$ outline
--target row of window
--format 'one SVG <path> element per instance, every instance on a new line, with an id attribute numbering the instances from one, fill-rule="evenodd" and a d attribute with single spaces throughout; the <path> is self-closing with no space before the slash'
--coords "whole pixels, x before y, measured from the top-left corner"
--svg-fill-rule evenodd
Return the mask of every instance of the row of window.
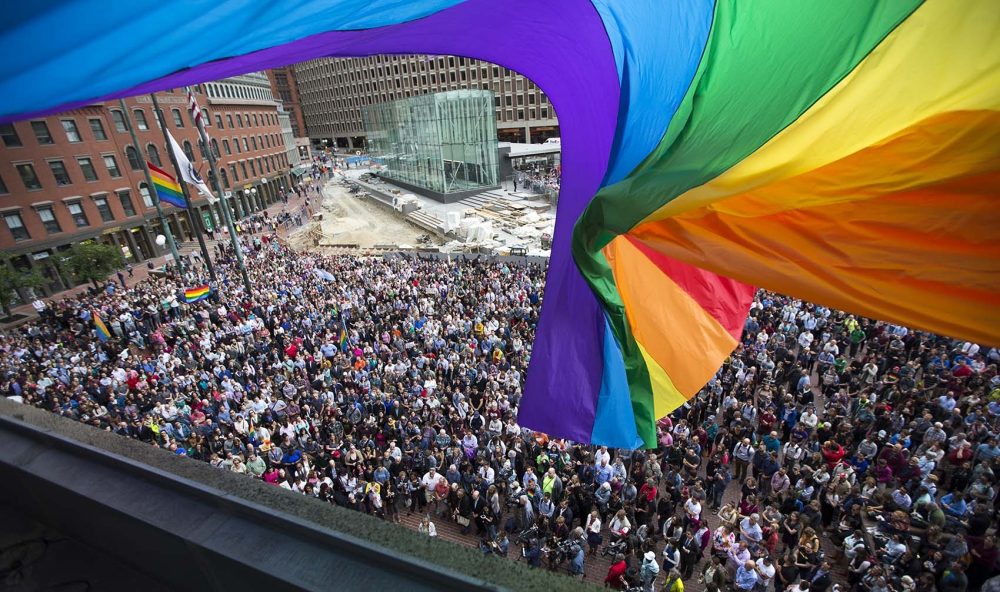
<path id="1" fill-rule="evenodd" d="M 27 190 L 39 190 L 43 187 L 32 162 L 15 162 L 14 166 L 23 184 Z M 65 186 L 74 183 L 64 160 L 58 159 L 46 160 L 49 169 L 57 186 Z M 84 180 L 88 182 L 98 181 L 99 177 L 91 157 L 77 157 L 76 161 Z M 120 178 L 122 174 L 114 155 L 101 155 L 105 169 L 111 178 Z M 0 194 L 5 194 L 9 192 L 8 188 L 4 180 L 0 176 Z"/>
<path id="2" fill-rule="evenodd" d="M 4 211 L 3 217 L 7 227 L 15 241 L 31 240 L 31 236 L 25 224 L 20 211 Z M 57 234 L 63 231 L 62 227 L 54 210 L 54 204 L 46 204 L 32 207 L 48 234 Z M 66 210 L 76 228 L 85 228 L 91 226 L 81 200 L 64 202 Z M 108 194 L 98 194 L 91 198 L 100 217 L 103 222 L 112 222 L 115 218 L 110 205 Z M 126 218 L 137 214 L 129 189 L 125 189 L 114 192 Z M 153 207 L 146 183 L 141 183 L 139 190 L 147 207 Z"/>
<path id="3" fill-rule="evenodd" d="M 237 154 L 250 151 L 251 144 L 254 150 L 277 147 L 279 141 L 276 133 L 249 138 L 243 136 L 241 149 L 240 138 L 232 138 Z M 14 166 L 25 188 L 30 191 L 43 189 L 43 184 L 32 162 L 15 162 Z M 62 159 L 45 160 L 57 187 L 73 184 L 73 177 Z M 76 161 L 85 182 L 95 182 L 99 180 L 99 175 L 91 157 L 77 157 Z M 122 174 L 115 156 L 110 154 L 105 154 L 101 156 L 105 170 L 110 178 L 120 178 Z M 134 146 L 126 145 L 125 154 L 131 170 L 140 172 L 143 168 L 141 156 Z M 159 167 L 164 166 L 156 145 L 150 143 L 145 148 L 150 162 Z M 189 161 L 196 162 L 191 143 L 185 139 L 182 144 L 182 148 Z M 212 146 L 214 157 L 220 157 L 218 141 L 212 138 Z M 9 188 L 0 176 L 0 194 L 9 194 Z M 223 140 L 223 149 L 228 156 L 232 154 L 228 138 Z M 199 149 L 202 158 L 207 158 L 200 144 Z M 272 172 L 272 166 L 266 166 L 267 173 Z M 278 170 L 276 165 L 273 170 Z"/>
<path id="4" fill-rule="evenodd" d="M 202 85 L 206 90 L 209 97 L 215 98 L 238 99 L 244 99 L 266 101 L 273 101 L 273 96 L 269 87 L 259 86 L 261 87 L 230 83 L 208 83 Z"/>
<path id="5" fill-rule="evenodd" d="M 286 154 L 283 152 L 279 154 L 248 159 L 238 163 L 229 163 L 229 172 L 227 176 L 227 169 L 223 166 L 219 168 L 222 184 L 225 189 L 231 189 L 230 176 L 233 184 L 239 183 L 241 178 L 245 181 L 274 172 L 287 169 L 289 165 Z M 243 177 L 239 175 L 240 170 Z"/>
<path id="6" fill-rule="evenodd" d="M 5 147 L 11 148 L 24 146 L 22 140 L 14 124 L 13 123 L 0 124 L 0 139 Z M 40 145 L 49 145 L 55 143 L 55 139 L 46 121 L 30 121 L 30 126 L 37 142 Z M 83 141 L 75 119 L 61 119 L 60 124 L 68 142 L 77 143 Z M 88 123 L 94 137 L 98 140 L 106 140 L 107 136 L 102 120 L 98 118 L 89 118 Z"/>
<path id="7" fill-rule="evenodd" d="M 227 114 L 226 119 L 229 128 L 257 127 L 263 125 L 279 125 L 277 115 L 272 113 L 236 113 L 235 124 L 233 114 Z M 38 145 L 51 145 L 56 141 L 47 121 L 43 120 L 30 121 L 30 127 Z M 23 141 L 14 123 L 0 124 L 0 140 L 6 148 L 23 147 Z M 78 143 L 84 141 L 80 130 L 74 118 L 60 119 L 62 131 L 68 143 Z M 88 118 L 88 126 L 94 140 L 103 141 L 109 139 L 102 120 L 98 117 Z M 132 118 L 138 131 L 146 131 L 150 129 L 145 110 L 140 107 L 132 110 Z M 128 133 L 128 123 L 121 110 L 111 109 L 110 113 L 116 132 Z M 178 128 L 185 128 L 184 118 L 180 109 L 172 108 L 171 115 L 174 126 Z M 224 129 L 222 116 L 216 113 L 215 118 L 216 126 L 220 129 Z M 211 126 L 212 120 L 209 110 L 203 110 L 207 126 Z"/>
<path id="8" fill-rule="evenodd" d="M 240 113 L 233 115 L 235 114 L 226 114 L 226 122 L 229 129 L 275 125 L 279 125 L 277 114 L 271 113 Z M 216 126 L 220 129 L 225 129 L 221 115 L 215 114 L 215 120 Z"/>

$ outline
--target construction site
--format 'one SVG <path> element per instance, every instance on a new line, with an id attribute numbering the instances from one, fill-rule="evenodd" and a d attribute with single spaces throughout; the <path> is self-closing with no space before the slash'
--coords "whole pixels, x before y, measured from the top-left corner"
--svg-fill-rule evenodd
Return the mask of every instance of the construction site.
<path id="1" fill-rule="evenodd" d="M 322 199 L 312 212 L 309 222 L 289 236 L 290 244 L 300 249 L 387 251 L 418 250 L 428 252 L 510 255 L 548 256 L 555 222 L 555 206 L 547 196 L 524 192 L 517 192 L 505 187 L 487 190 L 452 203 L 443 203 L 409 192 L 374 175 L 370 169 L 358 168 L 339 171 L 322 186 Z"/>

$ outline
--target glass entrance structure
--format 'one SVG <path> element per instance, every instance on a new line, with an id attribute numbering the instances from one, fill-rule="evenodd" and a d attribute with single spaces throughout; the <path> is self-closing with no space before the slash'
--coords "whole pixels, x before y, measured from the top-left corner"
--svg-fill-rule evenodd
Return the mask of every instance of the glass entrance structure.
<path id="1" fill-rule="evenodd" d="M 367 106 L 362 108 L 362 117 L 368 139 L 368 148 L 373 160 L 384 167 L 379 173 L 390 180 L 398 182 L 417 191 L 442 199 L 451 194 L 470 193 L 499 186 L 499 169 L 493 92 L 485 90 L 453 90 Z"/>

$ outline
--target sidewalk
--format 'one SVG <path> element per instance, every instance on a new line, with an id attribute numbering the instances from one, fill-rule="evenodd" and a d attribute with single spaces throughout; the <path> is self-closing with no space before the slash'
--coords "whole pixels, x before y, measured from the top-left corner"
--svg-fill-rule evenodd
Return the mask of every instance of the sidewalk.
<path id="1" fill-rule="evenodd" d="M 169 251 L 167 253 L 147 260 L 138 264 L 133 264 L 133 276 L 129 277 L 128 273 L 122 270 L 125 277 L 126 285 L 130 287 L 150 278 L 151 274 L 148 265 L 151 261 L 155 270 L 164 267 L 171 257 Z M 37 318 L 38 314 L 30 302 L 11 309 L 12 316 L 22 315 L 23 317 L 9 323 L 0 323 L 0 331 L 16 328 Z M 266 208 L 268 215 L 273 217 L 284 211 L 294 212 L 304 205 L 305 199 L 292 194 L 287 205 L 279 201 Z M 82 294 L 92 287 L 91 284 L 82 284 L 73 288 L 62 291 L 42 299 L 43 302 L 50 303 Z M 200 247 L 196 238 L 185 243 L 183 247 L 179 248 L 179 255 L 184 256 L 196 252 L 200 252 Z M 210 253 L 213 253 L 214 246 L 221 242 L 229 244 L 228 233 L 221 233 L 217 232 L 215 241 L 205 237 L 206 245 Z M 116 273 L 112 273 L 105 281 L 113 281 L 120 286 Z M 286 236 L 290 230 L 280 227 L 277 232 L 280 237 Z"/>

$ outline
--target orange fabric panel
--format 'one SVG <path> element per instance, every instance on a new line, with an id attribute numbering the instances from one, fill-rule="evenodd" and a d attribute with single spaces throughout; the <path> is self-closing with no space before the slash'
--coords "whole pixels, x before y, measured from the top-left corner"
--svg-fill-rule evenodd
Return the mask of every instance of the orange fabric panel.
<path id="1" fill-rule="evenodd" d="M 676 389 L 688 397 L 700 390 L 718 369 L 717 361 L 723 359 L 731 353 L 737 342 L 720 323 L 637 248 L 626 235 L 620 235 L 603 249 L 614 275 L 634 337 L 648 355 L 660 365 Z"/>
<path id="2" fill-rule="evenodd" d="M 1000 171 L 944 180 L 861 201 L 835 203 L 753 217 L 701 211 L 638 226 L 630 234 L 668 256 L 763 287 L 863 315 L 990 344 L 1000 344 L 1000 199 Z M 865 150 L 855 156 L 855 166 L 865 166 Z M 872 160 L 868 165 L 873 174 L 881 168 L 880 161 Z"/>

